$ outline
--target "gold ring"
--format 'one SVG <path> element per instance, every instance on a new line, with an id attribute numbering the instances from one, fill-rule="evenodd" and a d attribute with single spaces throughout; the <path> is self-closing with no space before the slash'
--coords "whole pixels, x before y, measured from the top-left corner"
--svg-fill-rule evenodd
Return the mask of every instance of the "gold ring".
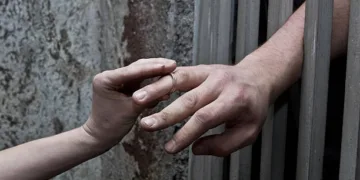
<path id="1" fill-rule="evenodd" d="M 169 93 L 170 93 L 170 94 L 175 92 L 176 90 L 176 86 L 175 88 L 177 81 L 176 83 L 176 78 L 175 78 L 173 73 L 170 73 L 169 76 L 171 77 L 172 81 L 172 87 Z"/>

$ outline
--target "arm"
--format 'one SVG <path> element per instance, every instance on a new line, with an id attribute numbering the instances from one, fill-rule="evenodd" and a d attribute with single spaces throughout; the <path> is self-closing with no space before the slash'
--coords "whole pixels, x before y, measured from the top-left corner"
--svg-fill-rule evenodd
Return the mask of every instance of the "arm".
<path id="1" fill-rule="evenodd" d="M 119 142 L 130 130 L 135 122 L 137 117 L 149 104 L 139 106 L 134 104 L 131 98 L 126 93 L 130 92 L 137 88 L 141 84 L 133 84 L 134 81 L 139 82 L 152 77 L 164 75 L 174 70 L 176 66 L 175 62 L 163 59 L 153 59 L 151 60 L 140 60 L 126 67 L 114 70 L 104 72 L 95 76 L 93 83 L 93 96 L 92 111 L 89 118 L 83 126 L 58 135 L 29 142 L 0 152 L 0 179 L 26 179 L 33 180 L 48 179 L 69 169 L 81 163 L 99 155 L 105 152 Z"/>
<path id="2" fill-rule="evenodd" d="M 273 79 L 269 79 L 272 85 L 272 100 L 276 99 L 283 91 L 289 87 L 300 78 L 303 60 L 303 42 L 305 18 L 305 2 L 289 19 L 265 44 L 245 58 L 242 62 L 241 62 L 236 66 L 255 66 L 251 63 L 256 63 L 256 66 L 261 66 L 263 70 L 267 70 Z M 349 9 L 350 0 L 335 0 L 334 3 L 333 24 L 332 29 L 332 48 L 331 55 L 333 59 L 346 52 L 348 33 Z"/>
<path id="3" fill-rule="evenodd" d="M 165 95 L 157 90 L 173 86 L 175 90 L 189 91 L 160 112 L 141 119 L 141 127 L 149 131 L 159 130 L 180 122 L 191 116 L 187 122 L 172 138 L 164 147 L 170 153 L 176 153 L 193 143 L 193 154 L 205 155 L 226 156 L 233 152 L 254 142 L 262 128 L 270 105 L 284 90 L 288 88 L 300 78 L 302 66 L 305 10 L 305 4 L 293 14 L 282 28 L 277 32 L 262 46 L 246 57 L 238 64 L 234 66 L 218 65 L 204 65 L 188 67 L 180 67 L 173 73 L 174 81 L 169 78 L 161 80 L 138 91 L 148 95 L 144 98 L 139 99 L 136 92 L 133 98 L 139 104 L 146 103 L 154 98 Z M 346 50 L 349 10 L 349 0 L 335 0 L 334 7 L 332 43 L 332 56 L 335 57 Z M 221 124 L 226 124 L 226 129 L 223 133 L 209 136 L 201 137 L 205 132 Z"/>
<path id="4" fill-rule="evenodd" d="M 101 154 L 106 151 L 109 146 L 100 147 L 94 138 L 86 133 L 83 128 L 76 128 L 76 129 L 54 136 L 26 143 L 0 152 L 0 179 L 48 179 L 69 169 L 83 162 Z"/>

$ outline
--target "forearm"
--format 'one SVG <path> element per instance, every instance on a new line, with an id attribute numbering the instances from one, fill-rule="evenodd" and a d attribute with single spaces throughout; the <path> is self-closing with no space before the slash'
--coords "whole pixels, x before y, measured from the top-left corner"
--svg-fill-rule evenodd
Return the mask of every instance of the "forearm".
<path id="1" fill-rule="evenodd" d="M 105 149 L 99 146 L 95 139 L 94 139 L 85 132 L 83 128 L 79 128 L 54 136 L 37 140 L 14 147 L 0 152 L 0 179 L 33 179 L 35 180 L 48 179 L 61 173 L 83 162 L 103 153 Z"/>
<path id="2" fill-rule="evenodd" d="M 305 14 L 305 4 L 303 4 L 275 34 L 262 46 L 247 57 L 237 65 L 239 66 L 256 63 L 263 72 L 267 74 L 267 81 L 271 86 L 271 101 L 275 100 L 282 92 L 294 83 L 300 78 L 303 60 L 303 53 Z M 335 0 L 334 3 L 333 24 L 332 37 L 332 56 L 333 58 L 346 51 L 346 47 L 348 34 L 349 4 L 349 0 Z"/>

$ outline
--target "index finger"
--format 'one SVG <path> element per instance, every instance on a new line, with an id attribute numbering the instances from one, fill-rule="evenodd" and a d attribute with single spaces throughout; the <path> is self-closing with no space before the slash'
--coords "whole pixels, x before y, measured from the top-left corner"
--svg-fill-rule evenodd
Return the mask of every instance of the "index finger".
<path id="1" fill-rule="evenodd" d="M 187 66 L 185 67 L 180 67 L 176 68 L 174 72 L 171 73 L 172 76 L 166 76 L 153 83 L 150 84 L 140 89 L 134 93 L 133 98 L 136 103 L 141 104 L 146 104 L 152 101 L 160 98 L 172 92 L 172 90 L 177 91 L 177 90 L 182 91 L 187 91 L 196 87 L 203 83 L 207 77 L 210 71 L 208 66 Z"/>
<path id="2" fill-rule="evenodd" d="M 114 85 L 121 85 L 128 82 L 141 79 L 145 79 L 153 77 L 160 76 L 167 74 L 175 70 L 176 66 L 176 65 L 175 61 L 170 60 L 163 63 L 153 63 L 139 64 L 135 64 L 113 70 L 104 71 L 102 74 L 106 77 L 109 82 L 110 83 Z"/>
<path id="3" fill-rule="evenodd" d="M 140 124 L 142 128 L 149 131 L 153 131 L 163 129 L 175 124 L 184 120 L 193 114 L 199 109 L 205 106 L 210 103 L 216 99 L 220 92 L 212 90 L 213 84 L 214 82 L 210 80 L 206 80 L 203 84 L 196 88 L 186 93 L 182 96 L 175 100 L 175 101 L 158 113 L 152 115 L 144 118 L 141 120 Z"/>
<path id="4" fill-rule="evenodd" d="M 165 146 L 165 150 L 169 153 L 176 153 L 182 150 L 188 146 L 193 142 L 198 139 L 210 129 L 215 127 L 223 123 L 228 117 L 230 112 L 236 109 L 231 103 L 227 103 L 225 98 L 218 96 L 220 97 L 213 102 L 197 111 L 189 120 L 172 138 Z"/>

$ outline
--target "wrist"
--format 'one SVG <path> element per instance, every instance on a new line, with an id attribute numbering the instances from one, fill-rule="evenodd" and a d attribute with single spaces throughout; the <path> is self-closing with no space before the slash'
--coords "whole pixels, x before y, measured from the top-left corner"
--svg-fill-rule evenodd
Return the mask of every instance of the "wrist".
<path id="1" fill-rule="evenodd" d="M 301 74 L 302 57 L 294 53 L 296 52 L 285 52 L 280 50 L 270 41 L 269 41 L 258 49 L 244 58 L 237 66 L 245 66 L 245 68 L 249 68 L 261 77 L 260 83 L 263 84 L 263 88 L 267 88 L 269 92 L 269 96 L 270 102 L 274 102 L 284 91 L 299 79 Z"/>
<path id="2" fill-rule="evenodd" d="M 276 77 L 275 79 L 272 70 L 271 72 L 271 67 L 268 66 L 258 58 L 261 58 L 250 54 L 244 58 L 241 62 L 236 65 L 240 70 L 238 71 L 248 71 L 251 76 L 252 82 L 256 84 L 256 88 L 257 86 L 268 98 L 269 102 L 272 102 L 272 99 L 276 98 L 275 95 L 278 90 L 277 91 L 276 81 Z"/>
<path id="3" fill-rule="evenodd" d="M 85 123 L 84 125 L 76 129 L 78 131 L 80 140 L 85 146 L 93 151 L 93 153 L 97 154 L 98 155 L 103 153 L 107 151 L 112 148 L 115 144 L 115 143 L 106 142 L 96 137 L 90 133 L 89 132 L 88 128 Z"/>

